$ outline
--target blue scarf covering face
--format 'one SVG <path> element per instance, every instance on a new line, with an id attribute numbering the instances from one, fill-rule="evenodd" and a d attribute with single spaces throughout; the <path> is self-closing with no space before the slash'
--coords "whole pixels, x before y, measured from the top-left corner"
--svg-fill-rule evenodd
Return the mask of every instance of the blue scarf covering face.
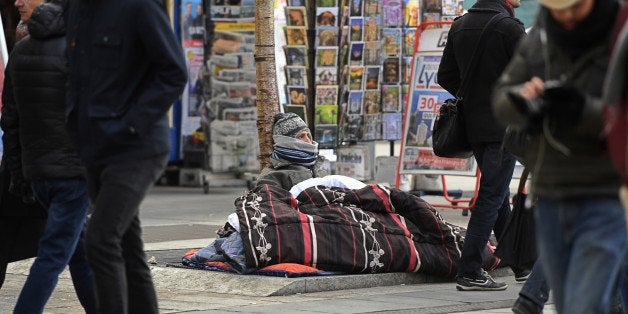
<path id="1" fill-rule="evenodd" d="M 294 164 L 299 164 L 305 166 L 311 166 L 315 164 L 318 156 L 318 143 L 314 142 L 311 144 L 297 139 L 293 137 L 289 137 L 280 135 L 273 135 L 274 144 L 272 158 L 284 160 Z"/>

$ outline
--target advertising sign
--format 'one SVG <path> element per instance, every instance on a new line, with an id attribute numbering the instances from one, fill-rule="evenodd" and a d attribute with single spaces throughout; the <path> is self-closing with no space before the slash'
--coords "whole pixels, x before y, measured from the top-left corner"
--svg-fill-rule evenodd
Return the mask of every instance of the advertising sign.
<path id="1" fill-rule="evenodd" d="M 444 158 L 434 155 L 432 145 L 432 131 L 435 120 L 444 101 L 452 96 L 437 83 L 437 73 L 447 36 L 448 28 L 443 25 L 422 25 L 419 30 L 418 47 L 414 53 L 412 69 L 412 77 L 406 105 L 404 129 L 399 167 L 399 173 L 408 174 L 434 174 L 465 175 L 474 176 L 476 172 L 476 164 L 473 157 L 466 159 Z"/>

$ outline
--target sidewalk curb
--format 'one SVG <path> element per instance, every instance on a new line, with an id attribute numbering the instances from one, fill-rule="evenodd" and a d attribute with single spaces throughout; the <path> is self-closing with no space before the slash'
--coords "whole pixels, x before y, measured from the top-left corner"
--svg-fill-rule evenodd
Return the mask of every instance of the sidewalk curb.
<path id="1" fill-rule="evenodd" d="M 244 275 L 214 271 L 158 266 L 151 266 L 154 284 L 157 288 L 170 289 L 182 289 L 186 290 L 234 294 L 249 296 L 284 296 L 305 293 L 378 287 L 400 285 L 407 285 L 429 283 L 453 282 L 453 280 L 428 275 L 420 273 L 394 273 L 316 276 L 291 278 L 255 275 Z M 512 276 L 512 272 L 506 266 L 489 272 L 494 277 Z"/>

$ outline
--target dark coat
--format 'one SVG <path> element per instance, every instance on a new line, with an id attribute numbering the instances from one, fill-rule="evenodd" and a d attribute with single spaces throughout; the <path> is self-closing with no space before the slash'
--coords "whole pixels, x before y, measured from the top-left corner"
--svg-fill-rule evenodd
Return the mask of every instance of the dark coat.
<path id="1" fill-rule="evenodd" d="M 68 128 L 76 142 L 81 157 L 88 166 L 109 164 L 115 162 L 140 159 L 167 153 L 170 149 L 169 125 L 167 114 L 174 101 L 180 96 L 187 81 L 186 65 L 180 42 L 175 37 L 165 10 L 155 0 L 78 0 L 69 2 L 68 29 L 68 52 L 70 64 L 70 78 L 68 90 Z"/>
<path id="2" fill-rule="evenodd" d="M 536 134 L 532 135 L 526 147 L 526 166 L 534 170 L 532 177 L 531 192 L 536 195 L 555 198 L 568 198 L 590 196 L 599 197 L 603 196 L 616 197 L 620 186 L 620 177 L 613 167 L 609 156 L 601 144 L 600 137 L 602 130 L 602 86 L 607 68 L 609 51 L 608 41 L 603 40 L 592 46 L 582 55 L 575 60 L 571 59 L 568 51 L 556 44 L 551 33 L 547 32 L 547 45 L 543 44 L 541 32 L 546 28 L 544 21 L 548 19 L 548 10 L 542 9 L 537 18 L 537 22 L 528 35 L 521 43 L 504 73 L 496 84 L 493 100 L 496 115 L 505 123 L 521 130 L 528 124 L 528 118 L 520 112 L 517 105 L 507 96 L 508 92 L 519 92 L 524 84 L 535 76 L 545 81 L 563 78 L 567 86 L 574 86 L 586 96 L 580 120 L 574 119 L 571 124 L 574 128 L 563 128 L 558 126 L 553 119 L 547 121 L 547 134 L 552 134 L 551 143 L 547 136 Z M 560 143 L 571 151 L 568 155 L 558 150 L 552 143 Z M 548 71 L 543 55 L 543 51 L 548 51 L 550 65 Z"/>
<path id="3" fill-rule="evenodd" d="M 315 165 L 308 167 L 281 159 L 271 158 L 271 163 L 264 168 L 261 172 L 256 183 L 256 186 L 260 186 L 266 184 L 272 185 L 283 188 L 285 190 L 290 190 L 295 185 L 310 178 L 319 177 L 323 177 L 327 175 L 327 171 L 322 168 L 325 161 L 325 157 L 318 155 Z"/>
<path id="4" fill-rule="evenodd" d="M 7 161 L 12 175 L 18 177 L 24 176 L 27 180 L 58 178 L 78 178 L 84 176 L 84 169 L 65 128 L 66 86 L 68 72 L 66 54 L 65 27 L 62 7 L 55 5 L 46 5 L 34 11 L 28 23 L 30 35 L 17 43 L 11 53 L 5 73 L 4 89 L 2 96 L 3 105 L 0 123 L 4 132 L 3 139 Z"/>
<path id="5" fill-rule="evenodd" d="M 471 72 L 463 96 L 467 135 L 470 142 L 501 142 L 505 131 L 505 126 L 496 120 L 493 115 L 490 100 L 493 86 L 508 63 L 515 50 L 517 43 L 525 33 L 524 24 L 514 17 L 513 10 L 502 0 L 480 0 L 469 9 L 468 13 L 456 19 L 450 29 L 438 72 L 438 83 L 451 94 L 455 96 L 461 83 L 462 77 L 471 60 L 473 49 L 478 41 L 483 28 L 494 15 L 505 12 L 509 17 L 500 21 L 487 32 L 487 46 L 477 48 L 482 51 L 475 70 Z"/>

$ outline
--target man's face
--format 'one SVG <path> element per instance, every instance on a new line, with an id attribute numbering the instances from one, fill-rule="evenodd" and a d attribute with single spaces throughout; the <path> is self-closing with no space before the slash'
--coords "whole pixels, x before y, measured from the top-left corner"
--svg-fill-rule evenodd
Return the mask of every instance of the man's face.
<path id="1" fill-rule="evenodd" d="M 505 0 L 508 1 L 513 8 L 519 8 L 521 4 L 520 0 Z"/>
<path id="2" fill-rule="evenodd" d="M 596 0 L 580 0 L 571 6 L 564 9 L 550 9 L 548 8 L 553 19 L 565 29 L 568 30 L 572 30 L 590 14 L 593 8 L 594 2 Z"/>
<path id="3" fill-rule="evenodd" d="M 297 139 L 308 143 L 311 144 L 312 144 L 312 137 L 309 131 L 310 130 L 305 129 L 301 131 L 296 135 L 296 137 Z"/>
<path id="4" fill-rule="evenodd" d="M 43 0 L 16 0 L 14 3 L 15 7 L 17 8 L 20 15 L 21 20 L 25 22 L 29 19 L 35 7 L 36 7 L 41 4 Z"/>

